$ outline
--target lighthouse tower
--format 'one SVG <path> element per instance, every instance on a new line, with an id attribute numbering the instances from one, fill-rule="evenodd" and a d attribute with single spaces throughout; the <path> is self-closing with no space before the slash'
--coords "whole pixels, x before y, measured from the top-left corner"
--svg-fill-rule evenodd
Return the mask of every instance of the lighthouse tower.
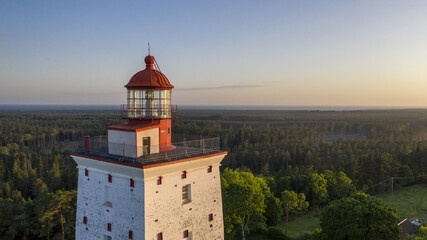
<path id="1" fill-rule="evenodd" d="M 145 59 L 146 68 L 135 74 L 125 86 L 127 90 L 127 103 L 121 107 L 122 118 L 127 119 L 127 123 L 107 127 L 108 139 L 102 139 L 86 136 L 82 148 L 71 155 L 78 165 L 78 188 L 76 222 L 76 239 L 95 239 L 108 240 L 112 239 L 165 240 L 190 239 L 224 239 L 224 235 L 219 165 L 227 153 L 219 149 L 219 138 L 202 138 L 190 141 L 183 139 L 177 142 L 171 142 L 172 129 L 171 120 L 177 117 L 177 107 L 171 104 L 171 91 L 173 87 L 165 75 L 161 73 L 153 56 L 149 55 Z"/>

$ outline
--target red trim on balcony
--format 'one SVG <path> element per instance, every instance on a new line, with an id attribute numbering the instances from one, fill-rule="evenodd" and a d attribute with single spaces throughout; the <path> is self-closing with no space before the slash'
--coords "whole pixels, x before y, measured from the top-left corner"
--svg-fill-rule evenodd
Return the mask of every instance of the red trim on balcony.
<path id="1" fill-rule="evenodd" d="M 189 161 L 206 158 L 214 156 L 225 155 L 229 152 L 225 151 L 223 152 L 217 153 L 201 156 L 190 158 L 186 158 L 184 159 L 167 162 L 155 164 L 153 164 L 145 166 L 141 166 L 125 163 L 115 161 L 111 160 L 108 160 L 100 158 L 82 155 L 80 154 L 72 153 L 69 155 L 79 157 L 96 160 L 110 163 L 115 164 L 127 166 L 136 168 L 145 169 L 161 166 L 166 165 L 184 162 Z"/>
<path id="2" fill-rule="evenodd" d="M 145 166 L 143 166 L 143 169 L 146 169 L 160 166 L 172 164 L 189 161 L 206 158 L 214 156 L 225 155 L 229 152 L 226 151 L 224 152 L 216 153 L 207 155 L 190 158 L 189 158 L 167 162 L 156 164 L 149 165 Z"/>
<path id="3" fill-rule="evenodd" d="M 104 159 L 96 157 L 88 156 L 80 154 L 72 153 L 69 155 L 73 156 L 85 158 L 95 160 L 106 162 L 114 164 L 122 165 L 130 167 L 138 168 L 142 169 L 144 167 L 142 166 L 134 165 L 132 164 L 119 162 L 111 160 Z"/>

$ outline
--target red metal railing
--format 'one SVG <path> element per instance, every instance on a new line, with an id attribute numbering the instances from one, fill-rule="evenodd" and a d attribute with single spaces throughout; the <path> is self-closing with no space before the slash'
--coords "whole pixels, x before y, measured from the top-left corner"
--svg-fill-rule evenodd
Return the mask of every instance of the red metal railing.
<path id="1" fill-rule="evenodd" d="M 121 114 L 122 118 L 127 119 L 148 119 L 165 118 L 169 118 L 176 119 L 178 115 L 178 112 L 177 105 L 154 105 L 150 106 L 142 105 L 134 105 L 129 108 L 129 105 L 125 104 L 124 104 L 122 105 L 121 106 Z"/>

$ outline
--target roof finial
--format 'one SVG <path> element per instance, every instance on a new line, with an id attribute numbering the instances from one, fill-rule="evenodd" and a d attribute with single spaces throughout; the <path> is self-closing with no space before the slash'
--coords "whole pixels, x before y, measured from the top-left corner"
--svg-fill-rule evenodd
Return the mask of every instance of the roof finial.
<path id="1" fill-rule="evenodd" d="M 149 32 L 148 35 L 148 55 L 150 55 L 150 43 Z"/>

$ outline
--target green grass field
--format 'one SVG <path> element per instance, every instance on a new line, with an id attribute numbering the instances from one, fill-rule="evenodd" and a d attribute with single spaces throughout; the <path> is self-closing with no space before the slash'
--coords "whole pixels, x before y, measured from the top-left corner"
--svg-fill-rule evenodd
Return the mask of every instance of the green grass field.
<path id="1" fill-rule="evenodd" d="M 389 194 L 382 194 L 375 196 L 380 199 L 385 203 L 397 210 L 397 214 L 400 219 L 407 218 L 413 219 L 416 218 L 420 219 L 421 218 L 427 220 L 427 185 L 416 185 L 396 190 L 393 195 Z"/>
<path id="2" fill-rule="evenodd" d="M 292 238 L 295 238 L 305 234 L 310 233 L 316 228 L 320 228 L 320 224 L 319 217 L 320 212 L 318 211 L 314 211 L 307 214 L 297 216 L 291 219 L 288 224 L 288 231 L 287 235 Z M 285 223 L 283 223 L 276 227 L 276 228 L 280 229 L 284 231 L 285 227 Z"/>
<path id="3" fill-rule="evenodd" d="M 314 211 L 309 213 L 302 215 L 294 217 L 289 221 L 288 226 L 288 231 L 287 235 L 292 238 L 296 238 L 300 236 L 305 234 L 310 233 L 316 228 L 320 228 L 319 216 L 320 212 L 318 211 Z M 269 240 L 269 238 L 265 236 L 258 234 L 256 234 L 249 237 L 248 240 Z M 285 230 L 285 223 L 283 222 L 278 225 L 273 227 L 274 228 L 278 229 L 284 232 Z"/>
<path id="4" fill-rule="evenodd" d="M 416 185 L 395 190 L 393 195 L 389 194 L 381 194 L 375 196 L 391 207 L 396 209 L 398 217 L 401 219 L 406 218 L 413 219 L 417 218 L 427 220 L 427 185 Z M 319 211 L 311 212 L 310 213 L 292 218 L 288 224 L 288 236 L 294 239 L 307 233 L 311 233 L 316 228 L 320 228 Z M 247 239 L 252 240 L 267 240 L 270 238 L 260 235 L 254 235 Z M 284 231 L 284 223 L 282 223 L 275 227 L 273 227 Z"/>

